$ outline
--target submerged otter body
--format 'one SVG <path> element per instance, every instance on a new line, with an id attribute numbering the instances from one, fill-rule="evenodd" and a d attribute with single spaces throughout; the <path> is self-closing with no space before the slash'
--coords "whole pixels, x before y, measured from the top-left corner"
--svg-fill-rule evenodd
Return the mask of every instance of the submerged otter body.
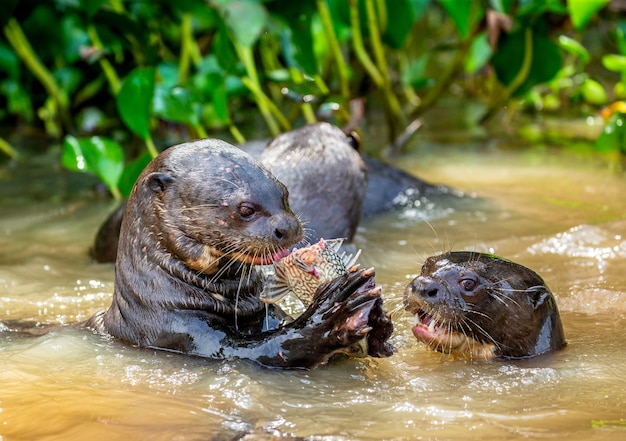
<path id="1" fill-rule="evenodd" d="M 84 326 L 140 346 L 166 349 L 213 358 L 247 358 L 268 366 L 291 367 L 313 367 L 372 332 L 376 339 L 386 341 L 389 336 L 375 331 L 376 324 L 382 320 L 382 301 L 373 281 L 373 271 L 359 271 L 334 280 L 319 288 L 314 302 L 300 318 L 280 328 L 271 307 L 268 313 L 259 298 L 263 280 L 254 266 L 268 264 L 288 254 L 288 249 L 302 239 L 302 227 L 289 207 L 287 190 L 272 174 L 244 152 L 222 141 L 208 139 L 175 146 L 165 151 L 149 164 L 138 179 L 128 200 L 121 228 L 113 299 L 110 307 L 87 320 Z M 268 322 L 273 329 L 263 329 Z"/>
<path id="2" fill-rule="evenodd" d="M 406 287 L 404 302 L 406 310 L 415 315 L 416 323 L 413 332 L 416 338 L 436 350 L 469 358 L 524 358 L 531 357 L 564 347 L 566 343 L 555 298 L 540 276 L 522 265 L 488 254 L 461 251 L 448 253 L 428 258 L 422 267 L 421 274 Z"/>

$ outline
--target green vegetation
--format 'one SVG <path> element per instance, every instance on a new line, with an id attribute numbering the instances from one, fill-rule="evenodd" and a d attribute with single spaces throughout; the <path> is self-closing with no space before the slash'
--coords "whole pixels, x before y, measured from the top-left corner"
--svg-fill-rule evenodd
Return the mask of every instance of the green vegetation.
<path id="1" fill-rule="evenodd" d="M 598 149 L 624 151 L 626 103 L 626 50 L 625 25 L 610 16 L 606 0 L 489 0 L 176 0 L 4 0 L 1 17 L 0 56 L 0 124 L 38 127 L 54 139 L 63 140 L 63 164 L 69 169 L 97 174 L 118 199 L 128 193 L 137 173 L 157 152 L 155 141 L 175 129 L 188 138 L 205 137 L 208 133 L 228 131 L 236 142 L 243 142 L 252 120 L 261 117 L 270 136 L 300 124 L 327 118 L 340 126 L 358 125 L 358 113 L 350 107 L 365 98 L 365 109 L 382 108 L 386 117 L 390 152 L 401 152 L 424 114 L 450 93 L 482 103 L 485 111 L 475 117 L 474 124 L 486 124 L 504 107 L 550 111 L 577 108 L 579 112 L 596 112 L 608 103 L 606 131 L 598 139 Z M 585 31 L 593 20 L 607 25 L 610 53 L 597 60 L 586 47 Z M 611 84 L 593 77 L 589 68 L 596 60 Z M 17 156 L 18 152 L 0 138 L 0 155 Z"/>

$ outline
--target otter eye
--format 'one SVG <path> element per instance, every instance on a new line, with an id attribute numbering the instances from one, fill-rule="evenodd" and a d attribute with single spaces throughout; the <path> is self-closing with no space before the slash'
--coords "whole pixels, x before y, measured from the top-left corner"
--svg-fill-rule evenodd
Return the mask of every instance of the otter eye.
<path id="1" fill-rule="evenodd" d="M 471 279 L 463 279 L 459 282 L 463 289 L 467 291 L 471 291 L 475 288 L 477 284 L 475 280 Z"/>
<path id="2" fill-rule="evenodd" d="M 255 213 L 255 209 L 253 205 L 246 203 L 244 203 L 239 206 L 239 214 L 244 218 L 248 218 L 254 215 Z"/>

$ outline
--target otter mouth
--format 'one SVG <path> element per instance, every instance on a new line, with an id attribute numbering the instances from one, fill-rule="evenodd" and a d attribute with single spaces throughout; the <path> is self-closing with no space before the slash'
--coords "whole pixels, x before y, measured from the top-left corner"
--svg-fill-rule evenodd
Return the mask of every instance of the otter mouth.
<path id="1" fill-rule="evenodd" d="M 430 345 L 435 341 L 440 340 L 449 334 L 446 328 L 431 315 L 423 309 L 418 309 L 414 316 L 414 325 L 412 329 L 413 334 L 417 339 Z"/>
<path id="2" fill-rule="evenodd" d="M 433 350 L 459 357 L 469 359 L 491 359 L 495 357 L 495 352 L 496 348 L 494 344 L 480 342 L 471 336 L 452 328 L 450 324 L 441 323 L 432 315 L 423 309 L 419 308 L 414 316 L 414 324 L 412 331 L 415 337 L 420 341 L 426 344 Z"/>
<path id="3" fill-rule="evenodd" d="M 232 254 L 227 256 L 241 263 L 253 265 L 270 265 L 277 262 L 290 254 L 289 248 L 285 248 L 270 254 L 263 254 L 261 255 L 245 253 L 241 252 Z"/>

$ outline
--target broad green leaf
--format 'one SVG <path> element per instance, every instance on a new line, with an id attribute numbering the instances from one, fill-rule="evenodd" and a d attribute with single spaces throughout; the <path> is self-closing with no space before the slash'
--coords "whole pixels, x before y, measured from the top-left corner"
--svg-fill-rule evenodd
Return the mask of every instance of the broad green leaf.
<path id="1" fill-rule="evenodd" d="M 147 152 L 143 154 L 143 155 L 132 161 L 125 167 L 120 177 L 119 184 L 120 192 L 125 196 L 129 196 L 134 185 L 137 179 L 143 170 L 149 163 L 152 159 L 151 153 Z"/>
<path id="2" fill-rule="evenodd" d="M 294 33 L 291 28 L 285 27 L 281 35 L 281 51 L 286 65 L 290 68 L 294 68 L 310 75 L 315 75 L 317 72 L 316 58 L 313 52 L 312 39 L 302 39 L 299 41 L 294 40 Z M 310 29 L 303 33 L 311 37 Z"/>
<path id="3" fill-rule="evenodd" d="M 474 24 L 480 20 L 484 14 L 484 8 L 480 2 L 476 2 L 472 0 L 438 0 L 443 7 L 448 15 L 454 23 L 462 38 L 464 39 L 468 37 Z"/>
<path id="4" fill-rule="evenodd" d="M 226 29 L 222 29 L 216 33 L 212 43 L 211 50 L 219 64 L 222 69 L 227 72 L 236 72 L 238 60 L 235 50 L 231 41 L 228 37 Z"/>
<path id="5" fill-rule="evenodd" d="M 465 62 L 465 71 L 468 73 L 474 73 L 486 65 L 493 53 L 493 50 L 488 41 L 488 37 L 486 32 L 481 32 L 473 41 L 469 52 Z"/>
<path id="6" fill-rule="evenodd" d="M 610 0 L 567 0 L 567 7 L 574 27 L 579 30 L 585 27 L 591 18 L 601 9 L 608 4 Z"/>
<path id="7" fill-rule="evenodd" d="M 10 79 L 0 82 L 0 93 L 6 97 L 6 109 L 11 114 L 21 116 L 28 122 L 32 122 L 34 115 L 33 104 L 31 100 L 31 94 L 26 91 L 18 81 Z"/>
<path id="8" fill-rule="evenodd" d="M 182 87 L 175 87 L 171 88 L 164 85 L 157 85 L 154 96 L 153 107 L 153 113 L 158 116 L 168 121 L 186 124 L 195 125 L 199 124 L 199 103 L 194 102 L 192 94 L 186 89 Z"/>
<path id="9" fill-rule="evenodd" d="M 281 50 L 286 59 L 288 67 L 295 67 L 309 75 L 313 75 L 317 74 L 317 59 L 315 58 L 312 28 L 313 16 L 316 10 L 315 2 L 298 2 L 291 0 L 275 0 L 268 2 L 267 6 L 272 17 L 281 18 L 280 22 L 282 31 L 279 31 L 281 38 Z M 324 39 L 326 35 L 323 34 L 316 36 L 316 39 Z"/>
<path id="10" fill-rule="evenodd" d="M 150 120 L 152 104 L 155 87 L 155 68 L 136 68 L 127 76 L 116 98 L 116 102 L 119 114 L 126 125 L 136 134 L 144 140 L 148 138 L 150 134 Z"/>
<path id="11" fill-rule="evenodd" d="M 87 16 L 90 18 L 97 12 L 101 5 L 107 1 L 108 0 L 81 0 L 80 4 L 81 4 L 82 9 L 86 12 Z"/>
<path id="12" fill-rule="evenodd" d="M 513 4 L 514 0 L 490 0 L 489 5 L 497 12 L 504 14 L 508 14 L 510 11 Z"/>
<path id="13" fill-rule="evenodd" d="M 264 29 L 268 19 L 268 15 L 265 7 L 261 4 L 252 0 L 232 0 L 220 6 L 219 9 L 223 19 L 230 30 L 235 41 L 245 47 L 252 47 Z"/>
<path id="14" fill-rule="evenodd" d="M 492 58 L 492 63 L 499 81 L 508 86 L 515 80 L 522 69 L 523 62 L 526 51 L 531 51 L 531 64 L 528 73 L 524 80 L 514 92 L 514 96 L 521 96 L 536 85 L 548 82 L 554 78 L 560 70 L 562 65 L 562 56 L 558 47 L 544 34 L 534 30 L 532 36 L 531 47 L 526 47 L 525 33 L 527 29 L 522 29 L 516 32 L 507 35 L 500 40 L 497 51 Z"/>
<path id="15" fill-rule="evenodd" d="M 8 75 L 10 78 L 14 78 L 18 77 L 20 70 L 20 64 L 19 59 L 13 50 L 6 45 L 0 42 L 0 70 L 4 72 L 4 75 Z"/>
<path id="16" fill-rule="evenodd" d="M 414 88 L 418 88 L 427 85 L 430 80 L 425 74 L 428 61 L 429 57 L 428 54 L 424 54 L 412 62 L 406 70 L 402 74 L 401 80 L 404 84 L 409 85 Z"/>
<path id="17" fill-rule="evenodd" d="M 575 40 L 571 38 L 561 34 L 558 38 L 558 42 L 559 46 L 568 52 L 578 57 L 585 64 L 589 63 L 590 59 L 590 55 L 588 51 L 582 44 Z"/>
<path id="18" fill-rule="evenodd" d="M 111 191 L 116 191 L 118 187 L 118 183 L 124 166 L 124 154 L 122 148 L 114 141 L 108 138 L 94 136 L 94 137 L 78 139 L 72 136 L 67 136 L 64 140 L 62 158 L 62 164 L 70 170 L 95 174 Z"/>
<path id="19" fill-rule="evenodd" d="M 602 65 L 607 69 L 611 71 L 618 72 L 626 72 L 626 56 L 620 55 L 610 54 L 602 57 Z"/>
<path id="20" fill-rule="evenodd" d="M 415 23 L 425 12 L 431 1 L 432 0 L 386 0 L 387 16 L 387 25 L 382 37 L 385 43 L 395 49 L 400 49 L 404 44 L 408 35 L 412 30 Z"/>
<path id="21" fill-rule="evenodd" d="M 213 89 L 212 94 L 212 101 L 215 113 L 218 118 L 224 123 L 230 123 L 230 118 L 228 108 L 228 102 L 227 89 L 225 81 L 221 81 L 223 82 Z"/>
<path id="22" fill-rule="evenodd" d="M 171 62 L 162 62 L 157 66 L 157 70 L 159 79 L 159 84 L 170 88 L 175 87 L 179 82 L 179 67 L 177 63 Z"/>

